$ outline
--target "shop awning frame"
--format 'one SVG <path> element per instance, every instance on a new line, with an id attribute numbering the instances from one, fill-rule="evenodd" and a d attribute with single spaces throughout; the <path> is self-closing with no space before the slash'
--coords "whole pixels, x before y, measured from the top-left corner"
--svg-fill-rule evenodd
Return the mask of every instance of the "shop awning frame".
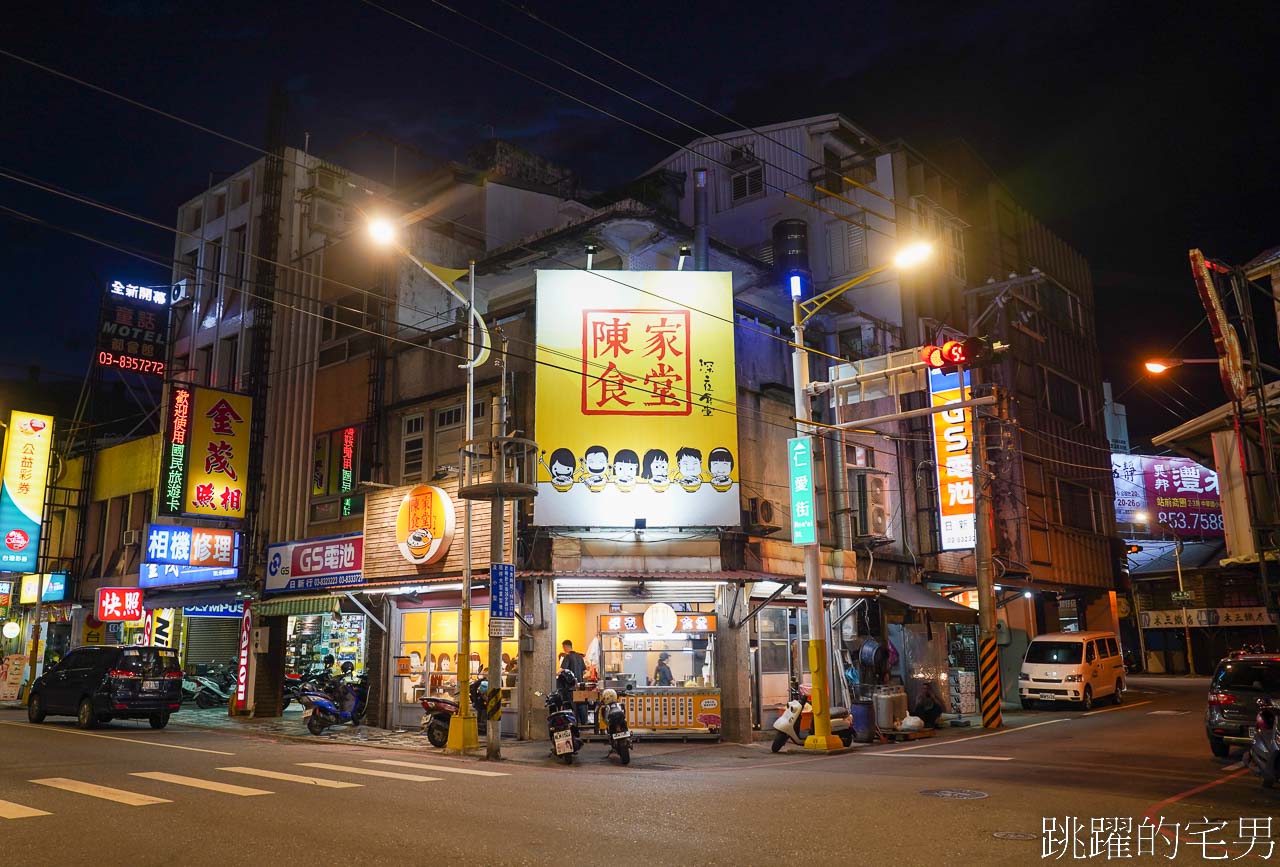
<path id="1" fill-rule="evenodd" d="M 322 614 L 338 614 L 340 609 L 339 597 L 328 594 L 323 594 L 261 601 L 253 605 L 254 612 L 263 617 L 284 616 L 300 616 Z"/>
<path id="2" fill-rule="evenodd" d="M 883 585 L 883 595 L 891 600 L 907 607 L 928 612 L 933 619 L 944 622 L 968 624 L 976 624 L 978 620 L 978 611 L 951 601 L 938 594 L 918 585 L 899 582 L 888 582 Z"/>

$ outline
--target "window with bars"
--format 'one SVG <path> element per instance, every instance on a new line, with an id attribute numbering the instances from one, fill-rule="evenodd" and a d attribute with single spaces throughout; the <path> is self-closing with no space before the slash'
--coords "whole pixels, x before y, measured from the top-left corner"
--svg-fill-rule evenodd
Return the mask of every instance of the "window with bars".
<path id="1" fill-rule="evenodd" d="M 1097 531 L 1093 492 L 1087 487 L 1059 479 L 1057 481 L 1058 507 L 1060 523 L 1071 528 L 1092 532 Z"/>
<path id="2" fill-rule="evenodd" d="M 730 179 L 731 193 L 731 200 L 735 203 L 756 197 L 763 192 L 763 166 L 757 165 L 740 172 L 733 174 Z"/>
<path id="3" fill-rule="evenodd" d="M 462 403 L 440 408 L 435 411 L 433 432 L 432 455 L 435 466 L 435 476 L 439 478 L 458 473 L 459 455 L 465 436 L 465 429 Z M 476 437 L 482 436 L 480 422 L 487 417 L 487 403 L 478 399 L 473 406 L 473 415 L 476 422 Z"/>
<path id="4" fill-rule="evenodd" d="M 425 439 L 424 434 L 425 418 L 422 413 L 402 417 L 401 458 L 401 484 L 417 483 L 421 481 L 424 458 Z"/>

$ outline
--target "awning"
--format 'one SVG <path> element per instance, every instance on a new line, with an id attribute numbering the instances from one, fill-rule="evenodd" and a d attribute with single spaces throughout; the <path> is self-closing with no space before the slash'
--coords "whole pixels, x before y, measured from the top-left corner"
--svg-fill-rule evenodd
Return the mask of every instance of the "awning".
<path id="1" fill-rule="evenodd" d="M 243 597 L 236 596 L 234 592 L 229 592 L 224 589 L 219 590 L 175 592 L 144 591 L 143 608 L 148 610 L 228 603 L 243 603 Z"/>
<path id="2" fill-rule="evenodd" d="M 339 613 L 340 599 L 334 595 L 320 595 L 268 600 L 257 603 L 253 606 L 254 611 L 263 617 L 286 616 L 295 616 Z"/>
<path id="3" fill-rule="evenodd" d="M 895 582 L 888 582 L 883 585 L 883 595 L 900 604 L 919 610 L 927 611 L 932 618 L 943 622 L 969 624 L 976 624 L 978 620 L 978 612 L 974 609 L 950 601 L 918 585 Z"/>

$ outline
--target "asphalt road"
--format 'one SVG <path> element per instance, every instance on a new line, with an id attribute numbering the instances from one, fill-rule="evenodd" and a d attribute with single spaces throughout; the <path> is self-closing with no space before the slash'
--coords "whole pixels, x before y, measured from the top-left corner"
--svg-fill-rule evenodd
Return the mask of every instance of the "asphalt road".
<path id="1" fill-rule="evenodd" d="M 1199 863 L 1206 852 L 1200 842 L 1241 840 L 1239 819 L 1280 814 L 1280 792 L 1265 792 L 1235 757 L 1212 758 L 1202 731 L 1204 681 L 1136 680 L 1124 706 L 1091 711 L 1048 711 L 1017 715 L 1014 726 L 993 735 L 976 728 L 957 736 L 875 747 L 833 757 L 769 753 L 767 747 L 640 745 L 629 769 L 601 760 L 605 748 L 589 744 L 575 767 L 539 761 L 494 764 L 439 755 L 287 740 L 173 724 L 162 732 L 124 722 L 82 733 L 66 719 L 29 727 L 20 712 L 0 712 L 0 863 L 19 865 L 216 865 L 305 861 L 421 865 L 441 862 L 481 864 L 851 864 L 1042 864 L 1045 819 L 1074 828 L 1083 848 L 1060 859 L 1106 861 L 1106 850 L 1087 859 L 1092 820 L 1129 819 L 1135 829 L 1113 837 L 1114 854 L 1138 855 L 1138 824 L 1144 815 L 1164 818 L 1167 832 L 1146 841 L 1147 863 Z M 936 789 L 978 791 L 986 796 L 966 801 L 923 794 Z"/>

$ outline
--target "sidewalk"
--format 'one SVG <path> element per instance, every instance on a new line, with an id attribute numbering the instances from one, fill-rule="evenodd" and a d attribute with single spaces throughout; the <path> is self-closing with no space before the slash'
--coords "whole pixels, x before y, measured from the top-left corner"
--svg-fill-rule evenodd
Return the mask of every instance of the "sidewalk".
<path id="1" fill-rule="evenodd" d="M 334 726 L 317 736 L 309 734 L 299 716 L 291 714 L 281 718 L 249 718 L 228 716 L 224 707 L 206 710 L 185 709 L 174 716 L 171 725 L 236 731 L 270 738 L 416 752 L 424 756 L 439 756 L 442 752 L 429 744 L 424 734 L 414 730 L 389 730 L 370 727 Z M 755 732 L 757 739 L 753 744 L 724 743 L 701 741 L 685 742 L 637 736 L 633 750 L 633 769 L 674 770 L 686 769 L 723 770 L 743 766 L 743 762 L 763 763 L 792 760 L 797 757 L 821 758 L 821 754 L 809 752 L 794 746 L 785 748 L 776 756 L 770 752 L 771 732 Z M 520 741 L 503 739 L 502 756 L 505 761 L 534 765 L 551 765 L 557 763 L 549 756 L 547 741 Z M 913 743 L 930 743 L 984 733 L 979 720 L 969 717 L 974 722 L 968 727 L 950 727 L 944 720 L 931 737 Z M 606 760 L 607 749 L 603 742 L 587 742 L 579 756 L 579 761 L 587 764 Z M 1006 713 L 1005 726 L 1023 725 L 1036 714 Z M 880 745 L 854 743 L 849 751 L 856 752 Z M 483 746 L 468 759 L 481 760 L 484 754 Z"/>

